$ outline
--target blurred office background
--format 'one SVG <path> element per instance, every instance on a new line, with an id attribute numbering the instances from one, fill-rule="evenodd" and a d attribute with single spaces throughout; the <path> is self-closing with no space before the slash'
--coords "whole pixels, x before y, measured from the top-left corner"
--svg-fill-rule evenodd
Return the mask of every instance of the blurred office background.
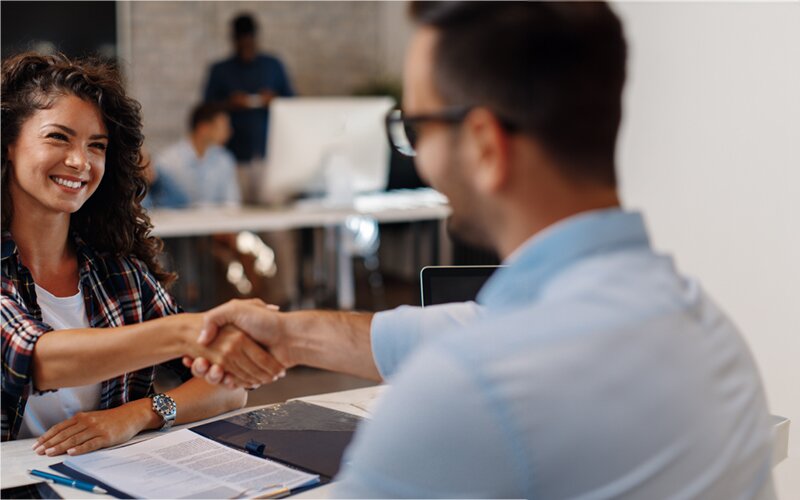
<path id="1" fill-rule="evenodd" d="M 629 70 L 619 156 L 622 197 L 628 206 L 644 210 L 657 248 L 676 255 L 676 263 L 683 272 L 696 276 L 742 329 L 762 371 L 772 412 L 793 419 L 788 459 L 774 469 L 779 496 L 800 499 L 800 275 L 800 3 L 617 3 L 613 4 L 624 22 L 630 47 Z M 2 56 L 26 43 L 36 48 L 57 47 L 67 52 L 89 50 L 116 57 L 125 73 L 132 95 L 142 102 L 148 146 L 154 152 L 184 134 L 186 112 L 200 99 L 209 64 L 230 54 L 229 20 L 240 11 L 250 11 L 260 23 L 259 48 L 282 57 L 299 95 L 339 96 L 382 91 L 399 86 L 405 42 L 412 31 L 405 16 L 406 2 L 168 2 L 2 3 Z M 413 275 L 386 285 L 388 294 L 402 291 L 385 305 L 415 301 L 416 290 Z M 318 392 L 337 388 L 337 381 L 314 379 L 306 371 L 303 391 L 324 383 Z M 491 258 L 467 252 L 458 258 L 464 263 Z M 56 22 L 37 29 L 48 17 Z M 358 290 L 365 291 L 364 279 L 358 279 Z M 420 256 L 417 266 L 433 257 Z M 102 30 L 114 27 L 112 36 Z"/>

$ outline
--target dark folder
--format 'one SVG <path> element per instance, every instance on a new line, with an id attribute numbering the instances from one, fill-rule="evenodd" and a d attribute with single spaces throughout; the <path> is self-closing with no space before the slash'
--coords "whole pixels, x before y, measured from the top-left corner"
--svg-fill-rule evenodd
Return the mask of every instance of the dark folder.
<path id="1" fill-rule="evenodd" d="M 191 428 L 194 432 L 237 449 L 266 457 L 320 476 L 324 483 L 334 477 L 339 470 L 345 450 L 349 444 L 361 419 L 360 417 L 300 401 L 291 401 Z M 256 448 L 253 444 L 264 445 Z"/>

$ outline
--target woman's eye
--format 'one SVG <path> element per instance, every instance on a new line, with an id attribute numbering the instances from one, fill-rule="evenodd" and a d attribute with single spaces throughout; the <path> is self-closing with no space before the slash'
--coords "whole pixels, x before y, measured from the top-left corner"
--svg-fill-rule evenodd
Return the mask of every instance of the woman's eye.
<path id="1" fill-rule="evenodd" d="M 46 137 L 51 138 L 63 141 L 68 141 L 68 137 L 65 134 L 57 132 L 52 132 L 46 135 L 48 136 Z"/>
<path id="2" fill-rule="evenodd" d="M 93 143 L 92 142 L 91 147 L 104 151 L 107 149 L 107 145 L 104 143 Z"/>

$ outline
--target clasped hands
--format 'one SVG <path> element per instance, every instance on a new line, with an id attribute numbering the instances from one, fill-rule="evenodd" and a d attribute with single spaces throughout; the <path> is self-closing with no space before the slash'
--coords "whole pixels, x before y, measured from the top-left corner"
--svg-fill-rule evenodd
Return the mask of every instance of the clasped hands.
<path id="1" fill-rule="evenodd" d="M 252 389 L 264 384 L 273 382 L 285 376 L 286 369 L 297 364 L 293 359 L 290 347 L 286 341 L 277 307 L 265 303 L 259 299 L 233 300 L 209 311 L 203 315 L 203 328 L 198 337 L 196 355 L 183 356 L 183 364 L 191 369 L 194 376 L 203 378 L 210 384 L 223 384 L 230 389 L 241 388 Z"/>
<path id="2" fill-rule="evenodd" d="M 252 388 L 277 380 L 285 375 L 285 369 L 298 363 L 293 361 L 288 347 L 279 341 L 282 331 L 278 309 L 257 299 L 231 301 L 204 314 L 183 314 L 170 317 L 170 331 L 176 332 L 184 351 L 191 355 L 183 357 L 184 365 L 192 367 L 192 373 L 212 384 L 224 383 L 229 389 Z M 149 399 L 133 401 L 112 409 L 82 412 L 52 427 L 36 440 L 32 448 L 38 454 L 52 456 L 63 454 L 76 455 L 125 442 L 147 427 L 153 417 Z"/>

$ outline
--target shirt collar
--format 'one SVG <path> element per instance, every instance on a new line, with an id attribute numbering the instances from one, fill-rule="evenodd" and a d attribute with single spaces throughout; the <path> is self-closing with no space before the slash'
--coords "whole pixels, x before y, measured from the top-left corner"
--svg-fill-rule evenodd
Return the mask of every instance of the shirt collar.
<path id="1" fill-rule="evenodd" d="M 590 256 L 611 252 L 628 247 L 649 247 L 649 240 L 643 218 L 639 212 L 627 212 L 617 208 L 586 212 L 572 216 L 548 227 L 533 236 L 512 253 L 504 262 L 508 267 L 500 268 L 481 290 L 477 299 L 479 303 L 490 308 L 503 307 L 533 300 L 550 279 L 577 261 Z"/>
<path id="2" fill-rule="evenodd" d="M 5 230 L 2 233 L 2 261 L 13 256 L 16 257 L 18 254 L 18 250 L 16 245 L 9 231 Z"/>

